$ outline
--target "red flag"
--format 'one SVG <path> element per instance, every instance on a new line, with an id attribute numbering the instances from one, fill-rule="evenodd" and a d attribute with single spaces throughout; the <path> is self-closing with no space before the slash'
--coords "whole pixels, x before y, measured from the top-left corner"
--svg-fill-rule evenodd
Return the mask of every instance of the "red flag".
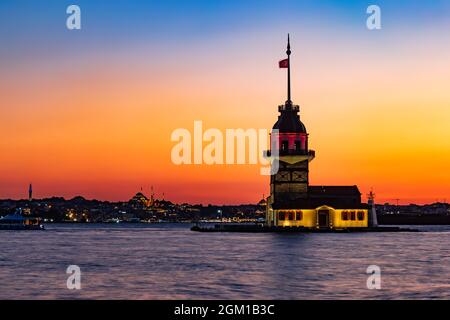
<path id="1" fill-rule="evenodd" d="M 288 68 L 289 66 L 289 61 L 288 59 L 284 59 L 284 60 L 279 61 L 279 68 Z"/>

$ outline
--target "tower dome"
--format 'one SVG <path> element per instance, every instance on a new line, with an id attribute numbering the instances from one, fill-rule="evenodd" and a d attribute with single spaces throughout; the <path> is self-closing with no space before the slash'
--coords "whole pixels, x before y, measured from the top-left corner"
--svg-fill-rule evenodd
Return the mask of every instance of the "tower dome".
<path id="1" fill-rule="evenodd" d="M 273 129 L 278 131 L 280 133 L 302 133 L 306 134 L 307 133 L 305 125 L 300 121 L 299 113 L 299 107 L 294 105 L 295 106 L 289 105 L 287 102 L 286 105 L 280 106 L 279 107 L 280 114 L 276 123 L 274 124 Z"/>

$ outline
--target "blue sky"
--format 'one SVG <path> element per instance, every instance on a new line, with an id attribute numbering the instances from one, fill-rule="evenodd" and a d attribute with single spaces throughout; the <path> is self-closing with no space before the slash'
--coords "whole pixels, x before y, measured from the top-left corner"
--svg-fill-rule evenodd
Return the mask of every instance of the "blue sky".
<path id="1" fill-rule="evenodd" d="M 36 53 L 50 49 L 59 51 L 61 45 L 76 45 L 81 44 L 90 46 L 134 42 L 179 42 L 183 44 L 192 40 L 206 40 L 224 35 L 243 33 L 247 30 L 266 30 L 274 28 L 289 30 L 294 24 L 303 23 L 326 27 L 336 23 L 355 32 L 365 27 L 365 10 L 369 4 L 378 4 L 382 9 L 383 25 L 391 30 L 407 29 L 419 29 L 430 25 L 449 22 L 450 18 L 450 1 L 444 0 L 421 1 L 413 0 L 379 1 L 351 0 L 320 0 L 310 1 L 289 0 L 275 1 L 263 0 L 215 1 L 207 0 L 183 1 L 179 0 L 165 1 L 119 0 L 1 0 L 0 5 L 0 37 L 3 43 L 0 53 L 12 56 Z M 83 29 L 79 34 L 68 37 L 65 27 L 66 14 L 65 10 L 69 4 L 76 4 L 81 7 Z"/>

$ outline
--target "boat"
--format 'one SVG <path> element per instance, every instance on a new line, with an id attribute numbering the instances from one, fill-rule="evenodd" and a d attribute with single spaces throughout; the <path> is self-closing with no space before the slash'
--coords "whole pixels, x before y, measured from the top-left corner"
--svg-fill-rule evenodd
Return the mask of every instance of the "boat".
<path id="1" fill-rule="evenodd" d="M 118 218 L 112 218 L 107 220 L 106 219 L 105 223 L 113 223 L 118 224 L 122 222 L 123 221 Z"/>
<path id="2" fill-rule="evenodd" d="M 22 215 L 22 210 L 18 209 L 14 214 L 10 214 L 0 218 L 0 230 L 44 230 L 45 228 L 41 223 L 41 219 L 32 217 L 26 217 Z"/>

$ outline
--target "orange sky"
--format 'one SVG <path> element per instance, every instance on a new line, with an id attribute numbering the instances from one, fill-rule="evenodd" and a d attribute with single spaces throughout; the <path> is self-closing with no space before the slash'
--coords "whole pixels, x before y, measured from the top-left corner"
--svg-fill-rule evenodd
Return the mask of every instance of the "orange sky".
<path id="1" fill-rule="evenodd" d="M 150 45 L 138 43 L 112 51 L 107 49 L 67 56 L 49 56 L 6 68 L 0 77 L 0 198 L 25 198 L 29 182 L 33 183 L 36 197 L 82 195 L 88 198 L 127 200 L 143 186 L 147 192 L 153 184 L 158 195 L 177 202 L 206 203 L 255 203 L 269 190 L 268 177 L 259 176 L 259 166 L 176 166 L 171 163 L 170 152 L 175 143 L 170 141 L 171 132 L 177 128 L 193 129 L 193 120 L 202 120 L 205 128 L 270 128 L 277 119 L 277 106 L 285 101 L 285 71 L 277 69 L 277 62 L 284 57 L 284 33 L 275 30 L 271 32 L 251 32 L 192 44 L 182 52 L 156 49 Z M 299 34 L 293 36 L 293 101 L 301 106 L 301 117 L 310 135 L 310 148 L 316 150 L 316 158 L 310 166 L 310 183 L 316 185 L 358 185 L 363 194 L 374 188 L 378 202 L 395 201 L 420 203 L 450 200 L 450 42 L 430 30 L 407 34 L 369 36 L 362 32 L 357 37 L 342 30 L 338 39 L 331 30 L 325 30 L 320 38 Z"/>

